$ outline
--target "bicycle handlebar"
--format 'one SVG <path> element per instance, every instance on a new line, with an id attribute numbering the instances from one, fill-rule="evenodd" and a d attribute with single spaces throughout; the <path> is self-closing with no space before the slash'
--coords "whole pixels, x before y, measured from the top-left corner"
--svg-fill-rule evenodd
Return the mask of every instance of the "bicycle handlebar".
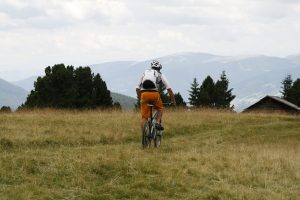
<path id="1" fill-rule="evenodd" d="M 172 103 L 163 103 L 163 105 L 174 106 L 174 104 Z M 155 105 L 152 104 L 146 104 L 151 107 Z"/>

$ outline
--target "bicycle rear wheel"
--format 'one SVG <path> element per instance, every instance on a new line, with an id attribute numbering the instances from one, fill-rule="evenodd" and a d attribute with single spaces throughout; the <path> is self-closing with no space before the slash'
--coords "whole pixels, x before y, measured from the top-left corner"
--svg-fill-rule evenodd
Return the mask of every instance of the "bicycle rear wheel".
<path id="1" fill-rule="evenodd" d="M 150 135 L 150 127 L 148 122 L 147 121 L 144 125 L 142 133 L 142 146 L 143 148 L 147 148 L 150 147 L 151 142 L 149 137 Z"/>

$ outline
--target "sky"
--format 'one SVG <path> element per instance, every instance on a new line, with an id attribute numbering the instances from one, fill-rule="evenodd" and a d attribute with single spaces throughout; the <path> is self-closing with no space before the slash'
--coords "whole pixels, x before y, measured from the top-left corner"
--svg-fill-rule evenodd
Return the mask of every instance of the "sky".
<path id="1" fill-rule="evenodd" d="M 131 60 L 139 61 L 181 52 L 197 52 L 210 53 L 218 55 L 255 55 L 259 54 L 282 57 L 295 54 L 300 54 L 300 0 L 0 0 L 0 78 L 10 81 L 19 80 L 38 72 L 42 72 L 45 67 L 60 63 L 77 67 L 100 63 L 108 61 Z"/>

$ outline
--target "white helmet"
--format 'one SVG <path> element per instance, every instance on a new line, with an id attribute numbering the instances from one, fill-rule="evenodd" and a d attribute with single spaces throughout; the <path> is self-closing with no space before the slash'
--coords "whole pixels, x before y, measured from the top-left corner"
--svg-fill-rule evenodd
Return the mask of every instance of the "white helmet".
<path id="1" fill-rule="evenodd" d="M 158 70 L 161 70 L 162 69 L 162 65 L 156 60 L 153 60 L 151 63 L 151 68 Z"/>

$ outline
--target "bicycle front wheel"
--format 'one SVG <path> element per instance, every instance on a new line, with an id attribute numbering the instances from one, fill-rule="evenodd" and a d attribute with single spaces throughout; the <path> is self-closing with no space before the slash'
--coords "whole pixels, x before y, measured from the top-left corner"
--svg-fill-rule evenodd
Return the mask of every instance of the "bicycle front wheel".
<path id="1" fill-rule="evenodd" d="M 157 131 L 156 137 L 155 137 L 154 141 L 154 145 L 156 148 L 160 147 L 161 143 L 162 136 L 161 135 L 161 131 Z"/>

